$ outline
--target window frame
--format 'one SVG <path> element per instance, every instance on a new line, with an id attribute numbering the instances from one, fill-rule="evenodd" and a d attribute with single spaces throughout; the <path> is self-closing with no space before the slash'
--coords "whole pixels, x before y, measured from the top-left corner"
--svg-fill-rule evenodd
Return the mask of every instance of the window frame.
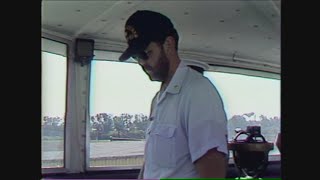
<path id="1" fill-rule="evenodd" d="M 42 50 L 42 46 L 41 49 L 41 53 L 44 52 L 52 53 L 66 57 L 66 87 L 65 91 L 66 93 L 65 104 L 65 108 L 64 125 L 64 130 L 63 149 L 64 147 L 63 154 L 63 166 L 61 167 L 47 167 L 45 168 L 41 167 L 42 174 L 63 173 L 69 172 L 66 166 L 68 162 L 67 154 L 69 154 L 70 150 L 68 149 L 71 149 L 66 146 L 68 144 L 67 140 L 67 136 L 69 136 L 69 133 L 67 133 L 67 126 L 69 107 L 68 102 L 69 104 L 69 95 L 70 79 L 70 67 L 71 67 L 69 59 L 70 59 L 70 52 L 72 44 L 70 40 L 58 37 L 58 36 L 51 35 L 46 33 L 42 33 L 41 40 L 43 39 L 63 44 L 66 46 L 65 53 L 65 55 L 58 53 Z"/>

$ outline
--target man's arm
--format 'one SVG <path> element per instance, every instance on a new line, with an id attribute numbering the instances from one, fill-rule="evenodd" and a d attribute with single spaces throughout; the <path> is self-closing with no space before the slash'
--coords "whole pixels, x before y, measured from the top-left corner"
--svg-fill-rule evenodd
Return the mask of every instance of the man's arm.
<path id="1" fill-rule="evenodd" d="M 200 178 L 226 178 L 227 162 L 226 154 L 223 153 L 216 150 L 218 149 L 214 148 L 208 151 L 194 163 L 198 172 L 200 176 Z"/>
<path id="2" fill-rule="evenodd" d="M 139 173 L 138 178 L 139 179 L 143 179 L 144 169 L 144 162 Z"/>

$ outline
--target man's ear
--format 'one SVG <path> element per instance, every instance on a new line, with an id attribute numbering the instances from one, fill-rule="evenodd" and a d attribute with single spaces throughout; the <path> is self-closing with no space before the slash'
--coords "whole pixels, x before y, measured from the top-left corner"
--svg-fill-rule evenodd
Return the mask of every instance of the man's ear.
<path id="1" fill-rule="evenodd" d="M 174 50 L 175 50 L 175 39 L 171 36 L 167 36 L 169 37 L 166 37 L 164 44 L 164 49 L 167 54 L 170 53 Z"/>

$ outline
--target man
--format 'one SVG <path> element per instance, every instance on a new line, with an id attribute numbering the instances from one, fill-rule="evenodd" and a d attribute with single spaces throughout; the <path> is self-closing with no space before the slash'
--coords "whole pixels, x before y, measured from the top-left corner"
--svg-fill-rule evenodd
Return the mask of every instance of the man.
<path id="1" fill-rule="evenodd" d="M 135 12 L 127 21 L 125 27 L 125 31 L 128 47 L 124 53 L 120 56 L 119 61 L 125 61 L 131 57 L 137 60 L 139 64 L 152 81 L 158 81 L 162 82 L 160 90 L 155 96 L 152 101 L 150 116 L 150 124 L 146 132 L 146 140 L 144 162 L 139 178 L 149 179 L 172 178 L 224 178 L 226 175 L 228 153 L 227 144 L 227 121 L 222 101 L 216 89 L 204 75 L 191 68 L 183 61 L 181 61 L 177 53 L 179 36 L 171 21 L 165 16 L 156 12 L 143 10 Z"/>

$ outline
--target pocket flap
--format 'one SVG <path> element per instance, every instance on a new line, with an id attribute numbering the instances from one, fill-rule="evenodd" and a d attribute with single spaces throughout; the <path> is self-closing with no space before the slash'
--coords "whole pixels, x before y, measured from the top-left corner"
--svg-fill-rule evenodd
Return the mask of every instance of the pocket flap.
<path id="1" fill-rule="evenodd" d="M 153 130 L 152 134 L 154 134 L 164 137 L 169 138 L 173 136 L 176 129 L 176 127 L 172 125 L 159 125 L 153 128 L 155 129 Z"/>

